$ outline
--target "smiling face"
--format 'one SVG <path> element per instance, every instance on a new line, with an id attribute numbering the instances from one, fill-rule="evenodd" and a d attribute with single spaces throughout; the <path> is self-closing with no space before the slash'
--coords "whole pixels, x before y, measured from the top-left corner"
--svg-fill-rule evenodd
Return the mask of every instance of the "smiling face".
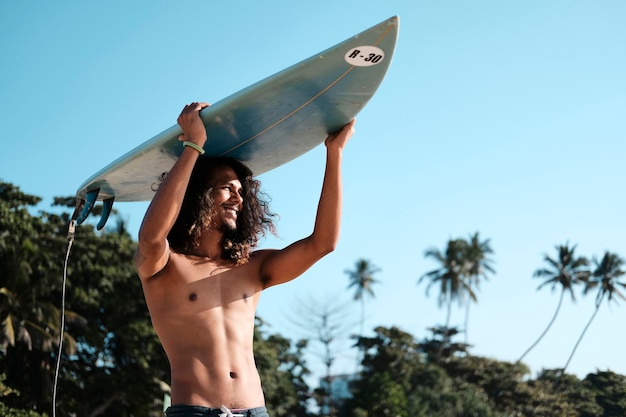
<path id="1" fill-rule="evenodd" d="M 242 189 L 242 185 L 236 173 L 231 167 L 225 166 L 220 166 L 215 168 L 210 190 L 214 216 L 211 221 L 211 226 L 218 230 L 237 230 L 237 218 L 243 207 Z"/>
<path id="2" fill-rule="evenodd" d="M 231 158 L 221 157 L 199 157 L 194 167 L 178 217 L 168 236 L 171 248 L 176 252 L 191 254 L 196 253 L 202 242 L 203 236 L 206 232 L 218 232 L 222 234 L 221 243 L 225 259 L 230 259 L 239 264 L 247 262 L 260 237 L 267 231 L 274 233 L 273 214 L 269 209 L 269 205 L 260 189 L 260 182 L 253 178 L 252 171 L 242 163 Z"/>

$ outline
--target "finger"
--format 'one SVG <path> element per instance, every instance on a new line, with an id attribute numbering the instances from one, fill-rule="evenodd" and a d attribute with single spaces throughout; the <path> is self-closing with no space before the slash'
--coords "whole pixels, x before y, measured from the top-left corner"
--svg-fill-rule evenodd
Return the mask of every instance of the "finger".
<path id="1" fill-rule="evenodd" d="M 190 109 L 191 110 L 199 110 L 209 106 L 211 104 L 204 102 L 193 102 L 186 106 L 185 107 Z"/>
<path id="2" fill-rule="evenodd" d="M 211 105 L 205 102 L 192 102 L 192 103 L 185 105 L 183 109 L 180 114 L 181 116 L 183 115 L 190 114 L 195 112 L 199 112 L 203 109 Z"/>
<path id="3" fill-rule="evenodd" d="M 187 113 L 188 112 L 191 105 L 192 104 L 186 104 L 181 111 L 180 115 L 179 116 L 179 117 Z"/>

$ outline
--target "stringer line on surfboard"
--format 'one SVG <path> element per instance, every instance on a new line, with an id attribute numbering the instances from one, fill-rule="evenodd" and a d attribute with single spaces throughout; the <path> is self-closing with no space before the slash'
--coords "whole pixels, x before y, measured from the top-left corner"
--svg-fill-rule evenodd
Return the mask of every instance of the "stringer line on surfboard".
<path id="1" fill-rule="evenodd" d="M 236 149 L 246 144 L 269 131 L 291 117 L 305 107 L 317 99 L 351 72 L 357 66 L 351 65 L 347 70 L 312 97 L 292 111 L 274 123 L 269 126 L 248 139 L 223 152 L 220 156 L 224 156 Z M 378 46 L 382 40 L 386 37 L 391 28 L 389 27 L 372 45 Z"/>

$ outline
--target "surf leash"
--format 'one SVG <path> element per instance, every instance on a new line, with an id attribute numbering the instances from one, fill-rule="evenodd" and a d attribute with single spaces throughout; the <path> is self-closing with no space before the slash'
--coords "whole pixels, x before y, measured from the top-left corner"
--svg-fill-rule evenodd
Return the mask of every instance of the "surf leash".
<path id="1" fill-rule="evenodd" d="M 52 401 L 52 416 L 56 417 L 56 403 L 58 383 L 62 353 L 65 327 L 65 315 L 66 293 L 67 271 L 70 254 L 75 235 L 76 220 L 72 218 L 69 223 L 67 239 L 68 243 L 67 249 L 64 261 L 62 284 L 61 313 L 61 321 L 59 335 L 59 339 L 55 370 L 53 386 Z"/>

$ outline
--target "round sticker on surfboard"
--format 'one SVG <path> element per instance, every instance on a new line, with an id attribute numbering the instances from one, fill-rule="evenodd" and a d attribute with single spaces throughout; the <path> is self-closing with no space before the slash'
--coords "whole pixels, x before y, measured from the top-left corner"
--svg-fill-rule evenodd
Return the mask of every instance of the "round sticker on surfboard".
<path id="1" fill-rule="evenodd" d="M 384 60 L 384 51 L 376 46 L 368 45 L 364 45 L 353 48 L 347 52 L 344 56 L 346 62 L 351 65 L 363 67 L 372 66 L 378 64 Z"/>

